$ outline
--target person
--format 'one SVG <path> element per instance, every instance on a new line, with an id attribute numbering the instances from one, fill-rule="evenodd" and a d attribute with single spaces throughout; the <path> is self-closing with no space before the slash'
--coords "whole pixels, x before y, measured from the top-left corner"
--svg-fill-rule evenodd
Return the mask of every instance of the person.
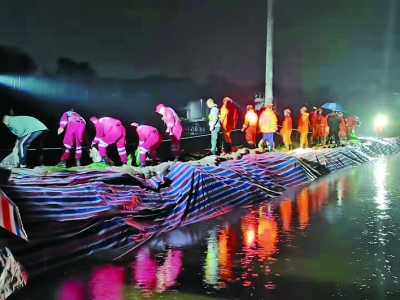
<path id="1" fill-rule="evenodd" d="M 339 138 L 341 139 L 345 139 L 347 135 L 346 132 L 346 125 L 345 120 L 343 116 L 343 112 L 338 112 L 338 116 L 340 117 L 340 121 Z"/>
<path id="2" fill-rule="evenodd" d="M 317 107 L 313 107 L 311 112 L 309 114 L 310 124 L 312 133 L 311 138 L 311 143 L 316 144 L 317 140 L 317 133 L 318 129 L 317 116 L 318 111 Z"/>
<path id="3" fill-rule="evenodd" d="M 282 127 L 280 131 L 280 133 L 282 137 L 284 145 L 287 150 L 291 150 L 292 148 L 291 133 L 292 135 L 292 122 L 291 113 L 290 109 L 285 109 L 284 112 L 284 118 L 282 123 Z"/>
<path id="4" fill-rule="evenodd" d="M 260 131 L 263 135 L 262 139 L 259 144 L 258 146 L 262 149 L 264 145 L 268 140 L 268 149 L 270 152 L 273 151 L 274 139 L 274 133 L 276 132 L 277 128 L 277 118 L 275 113 L 272 108 L 273 108 L 273 104 L 271 103 L 267 103 L 265 110 L 261 113 L 259 120 L 259 127 Z"/>
<path id="5" fill-rule="evenodd" d="M 351 140 L 357 140 L 357 136 L 355 134 L 355 127 L 358 127 L 362 124 L 357 116 L 353 116 L 345 119 L 347 131 L 347 137 Z"/>
<path id="6" fill-rule="evenodd" d="M 339 133 L 341 120 L 340 117 L 336 111 L 333 111 L 333 112 L 329 114 L 327 120 L 329 128 L 329 134 L 327 139 L 326 144 L 332 143 L 334 138 L 335 141 L 335 145 L 337 146 L 340 145 Z"/>
<path id="7" fill-rule="evenodd" d="M 309 113 L 307 113 L 307 108 L 303 106 L 300 110 L 300 114 L 298 117 L 298 131 L 300 135 L 300 148 L 304 148 L 308 147 L 308 136 L 310 123 L 309 118 Z"/>
<path id="8" fill-rule="evenodd" d="M 219 147 L 219 132 L 220 134 L 221 125 L 219 119 L 219 110 L 218 105 L 214 103 L 213 99 L 208 99 L 206 103 L 209 108 L 210 108 L 209 119 L 209 129 L 211 133 L 211 147 L 210 151 L 212 155 L 216 155 Z"/>
<path id="9" fill-rule="evenodd" d="M 75 153 L 75 158 L 76 166 L 81 166 L 80 161 L 82 154 L 82 143 L 84 135 L 86 128 L 86 122 L 79 114 L 75 112 L 71 109 L 71 110 L 63 113 L 60 120 L 59 124 L 59 128 L 57 132 L 59 135 L 65 131 L 63 142 L 65 149 L 61 157 L 61 161 L 56 165 L 59 167 L 65 167 L 70 154 L 71 150 L 75 143 L 76 148 Z"/>
<path id="10" fill-rule="evenodd" d="M 14 116 L 4 115 L 2 120 L 12 133 L 17 136 L 17 140 L 13 151 L 18 153 L 19 161 L 19 167 L 23 168 L 27 167 L 27 151 L 30 145 L 34 141 L 36 140 L 39 159 L 39 165 L 42 166 L 43 164 L 43 143 L 48 133 L 48 129 L 42 122 L 37 119 L 33 117 L 27 116 Z"/>
<path id="11" fill-rule="evenodd" d="M 322 108 L 318 108 L 317 115 L 317 132 L 316 137 L 317 135 L 317 144 L 322 144 L 325 137 L 325 117 L 321 114 L 323 113 L 323 109 Z"/>
<path id="12" fill-rule="evenodd" d="M 156 108 L 156 112 L 162 115 L 162 119 L 167 127 L 166 131 L 171 137 L 171 149 L 176 161 L 178 161 L 180 153 L 180 143 L 183 131 L 183 127 L 181 121 L 179 117 L 171 107 L 167 107 L 163 104 L 158 104 Z"/>
<path id="13" fill-rule="evenodd" d="M 89 119 L 95 125 L 96 131 L 96 135 L 92 143 L 91 147 L 98 145 L 98 148 L 101 159 L 100 163 L 107 164 L 107 154 L 106 150 L 108 146 L 115 143 L 116 144 L 119 156 L 123 165 L 126 165 L 127 161 L 127 155 L 125 146 L 126 144 L 126 130 L 122 124 L 120 120 L 109 117 L 104 117 L 99 119 L 94 116 Z"/>
<path id="14" fill-rule="evenodd" d="M 232 145 L 231 134 L 232 130 L 236 128 L 238 117 L 238 113 L 232 99 L 228 97 L 223 98 L 223 103 L 220 112 L 220 119 L 221 127 L 223 131 L 224 145 L 223 149 L 226 153 L 230 153 L 232 149 Z"/>
<path id="15" fill-rule="evenodd" d="M 241 131 L 246 133 L 245 137 L 247 142 L 251 147 L 255 147 L 256 143 L 257 130 L 258 122 L 258 116 L 254 110 L 254 108 L 251 104 L 246 107 L 247 111 L 245 117 L 244 123 Z"/>
<path id="16" fill-rule="evenodd" d="M 148 153 L 150 152 L 154 164 L 158 159 L 156 150 L 162 142 L 162 137 L 156 128 L 148 125 L 140 125 L 134 122 L 130 125 L 136 127 L 136 131 L 139 137 L 139 142 L 138 149 L 139 153 L 140 167 L 146 167 L 146 158 Z"/>

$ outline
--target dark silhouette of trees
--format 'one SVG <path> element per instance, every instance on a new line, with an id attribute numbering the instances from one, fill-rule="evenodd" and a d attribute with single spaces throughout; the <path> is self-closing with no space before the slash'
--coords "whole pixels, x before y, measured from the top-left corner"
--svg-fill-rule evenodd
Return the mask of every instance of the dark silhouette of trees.
<path id="1" fill-rule="evenodd" d="M 0 46 L 0 74 L 31 74 L 37 71 L 37 66 L 32 57 L 26 52 L 21 49 L 15 47 L 5 46 Z"/>
<path id="2" fill-rule="evenodd" d="M 85 62 L 76 62 L 73 60 L 69 58 L 65 57 L 61 57 L 57 59 L 57 75 L 64 77 L 71 78 L 79 78 L 84 79 L 93 78 L 96 74 L 95 70 L 92 67 L 89 63 Z"/>

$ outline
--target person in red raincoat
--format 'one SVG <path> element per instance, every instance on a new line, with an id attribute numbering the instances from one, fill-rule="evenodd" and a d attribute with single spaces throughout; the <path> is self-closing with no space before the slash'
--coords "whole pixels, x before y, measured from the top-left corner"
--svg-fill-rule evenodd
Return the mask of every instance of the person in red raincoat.
<path id="1" fill-rule="evenodd" d="M 291 113 L 290 109 L 285 109 L 284 112 L 284 118 L 282 123 L 282 127 L 280 131 L 280 133 L 282 137 L 285 148 L 288 150 L 292 149 L 292 143 L 291 139 L 292 129 L 292 122 Z"/>
<path id="2" fill-rule="evenodd" d="M 146 167 L 146 161 L 147 155 L 149 152 L 155 164 L 159 160 L 156 152 L 157 148 L 161 145 L 162 141 L 162 137 L 156 128 L 148 125 L 140 125 L 134 121 L 130 126 L 136 127 L 136 131 L 139 137 L 139 141 L 138 148 L 139 153 L 140 167 Z"/>
<path id="3" fill-rule="evenodd" d="M 258 116 L 256 112 L 254 111 L 254 107 L 251 105 L 246 106 L 247 112 L 245 116 L 245 120 L 243 125 L 242 132 L 246 132 L 246 140 L 248 144 L 253 148 L 256 144 L 256 138 L 258 127 L 257 129 L 258 123 Z"/>
<path id="4" fill-rule="evenodd" d="M 325 126 L 326 122 L 325 118 L 322 114 L 323 112 L 322 108 L 319 108 L 317 112 L 317 144 L 323 144 L 323 142 L 325 135 Z"/>
<path id="5" fill-rule="evenodd" d="M 309 113 L 307 113 L 307 108 L 303 106 L 300 110 L 300 114 L 298 117 L 298 131 L 300 135 L 300 148 L 304 148 L 308 147 L 308 137 L 310 122 L 309 117 Z"/>
<path id="6" fill-rule="evenodd" d="M 162 119 L 167 127 L 166 131 L 171 137 L 171 150 L 175 158 L 175 161 L 178 161 L 180 153 L 180 144 L 183 131 L 183 127 L 181 121 L 179 117 L 173 109 L 169 107 L 167 107 L 163 104 L 158 104 L 156 108 L 156 112 L 162 115 Z"/>
<path id="7" fill-rule="evenodd" d="M 317 107 L 313 107 L 312 111 L 309 114 L 310 124 L 312 133 L 311 138 L 311 143 L 315 144 L 317 140 L 317 134 L 318 128 L 317 117 L 318 111 Z"/>
<path id="8" fill-rule="evenodd" d="M 223 132 L 224 142 L 224 151 L 227 153 L 231 152 L 232 145 L 231 134 L 232 130 L 236 128 L 236 126 L 238 118 L 238 113 L 237 109 L 233 103 L 232 99 L 228 97 L 223 98 L 223 102 L 222 106 L 220 110 L 220 121 Z"/>

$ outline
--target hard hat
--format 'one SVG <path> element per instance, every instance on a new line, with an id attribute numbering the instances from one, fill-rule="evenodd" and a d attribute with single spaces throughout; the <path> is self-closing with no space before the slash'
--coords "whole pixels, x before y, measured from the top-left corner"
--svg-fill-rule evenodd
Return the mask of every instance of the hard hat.
<path id="1" fill-rule="evenodd" d="M 308 111 L 307 110 L 307 108 L 303 106 L 300 110 Z"/>
<path id="2" fill-rule="evenodd" d="M 311 109 L 316 110 L 317 110 L 317 107 L 314 107 Z"/>
<path id="3" fill-rule="evenodd" d="M 246 109 L 249 110 L 254 110 L 254 109 L 253 105 L 247 105 Z"/>
<path id="4" fill-rule="evenodd" d="M 157 105 L 156 108 L 155 112 L 157 112 L 157 113 L 163 108 L 165 108 L 165 105 L 161 103 Z"/>
<path id="5" fill-rule="evenodd" d="M 273 106 L 273 103 L 270 102 L 266 104 L 265 107 L 270 108 L 274 107 Z"/>
<path id="6" fill-rule="evenodd" d="M 223 97 L 223 102 L 228 102 L 226 101 L 232 102 L 232 99 L 229 97 L 225 97 L 224 99 Z"/>
<path id="7" fill-rule="evenodd" d="M 129 125 L 137 127 L 138 125 L 138 123 L 134 122 Z"/>
<path id="8" fill-rule="evenodd" d="M 98 120 L 98 118 L 94 116 L 90 118 L 90 120 L 92 123 L 96 123 Z"/>
<path id="9" fill-rule="evenodd" d="M 291 114 L 291 113 L 290 109 L 285 109 L 284 112 L 286 112 L 290 114 Z"/>

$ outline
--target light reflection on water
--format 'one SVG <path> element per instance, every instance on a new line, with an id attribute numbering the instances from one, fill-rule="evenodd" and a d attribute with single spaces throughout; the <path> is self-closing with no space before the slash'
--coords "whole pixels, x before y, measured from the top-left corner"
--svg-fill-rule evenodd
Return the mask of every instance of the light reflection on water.
<path id="1" fill-rule="evenodd" d="M 106 265 L 94 268 L 84 267 L 75 270 L 68 278 L 61 279 L 57 289 L 57 297 L 44 299 L 93 299 L 100 300 L 151 299 L 326 299 L 394 299 L 399 299 L 397 280 L 400 273 L 396 259 L 400 244 L 396 234 L 400 224 L 399 205 L 392 200 L 400 194 L 400 187 L 391 183 L 400 181 L 400 172 L 396 169 L 400 158 L 392 158 L 388 160 L 380 160 L 346 172 L 338 173 L 315 182 L 308 186 L 289 191 L 277 200 L 237 211 L 221 219 L 182 228 L 158 237 L 143 247 L 128 261 L 121 266 Z M 66 291 L 75 293 L 73 298 L 66 297 Z"/>

